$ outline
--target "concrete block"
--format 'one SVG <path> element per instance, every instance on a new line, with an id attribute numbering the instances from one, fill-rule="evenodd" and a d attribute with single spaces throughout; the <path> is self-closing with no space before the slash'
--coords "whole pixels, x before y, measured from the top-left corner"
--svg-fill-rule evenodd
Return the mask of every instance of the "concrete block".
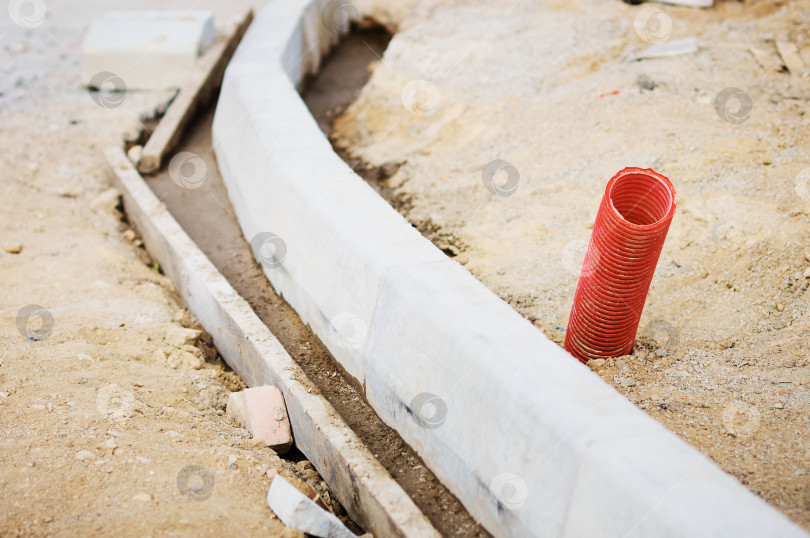
<path id="1" fill-rule="evenodd" d="M 279 453 L 287 452 L 292 446 L 293 442 L 289 420 L 283 396 L 280 390 L 272 386 L 267 385 L 249 388 L 244 391 L 230 393 L 228 398 L 227 409 L 228 416 L 251 432 L 254 438 L 264 441 L 267 445 Z"/>
<path id="2" fill-rule="evenodd" d="M 192 73 L 197 57 L 216 39 L 212 14 L 206 11 L 154 11 L 108 12 L 93 21 L 85 37 L 82 47 L 82 75 L 84 84 L 97 86 L 114 75 L 122 81 L 125 87 L 115 89 L 156 89 L 177 88 L 182 87 Z"/>

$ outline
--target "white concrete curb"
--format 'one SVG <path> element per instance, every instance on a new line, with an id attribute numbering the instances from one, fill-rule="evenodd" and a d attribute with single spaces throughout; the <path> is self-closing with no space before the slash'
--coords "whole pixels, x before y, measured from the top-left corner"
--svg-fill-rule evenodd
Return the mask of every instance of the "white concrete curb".
<path id="1" fill-rule="evenodd" d="M 337 36 L 322 22 L 322 10 L 335 2 L 294 0 L 270 2 L 255 19 L 227 70 L 213 126 L 214 145 L 221 171 L 247 240 L 264 233 L 282 238 L 286 253 L 264 258 L 266 276 L 347 370 L 364 386 L 368 400 L 386 423 L 395 428 L 481 523 L 496 536 L 763 537 L 808 536 L 799 528 L 636 407 L 546 337 L 456 263 L 442 255 L 335 155 L 296 91 L 304 75 L 313 72 Z"/>
<path id="2" fill-rule="evenodd" d="M 218 350 L 249 387 L 273 385 L 282 391 L 296 444 L 311 462 L 355 521 L 379 536 L 438 536 L 438 532 L 312 383 L 242 297 L 238 295 L 157 198 L 118 147 L 105 152 L 117 188 L 121 191 L 127 215 L 188 306 L 206 330 L 211 333 Z"/>

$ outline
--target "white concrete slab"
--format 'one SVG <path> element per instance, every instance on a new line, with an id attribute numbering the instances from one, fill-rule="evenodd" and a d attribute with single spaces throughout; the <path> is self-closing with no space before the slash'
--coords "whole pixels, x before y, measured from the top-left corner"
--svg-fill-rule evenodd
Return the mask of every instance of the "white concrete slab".
<path id="1" fill-rule="evenodd" d="M 206 11 L 194 11 L 150 10 L 111 12 L 100 15 L 89 27 L 82 46 L 82 75 L 84 84 L 94 87 L 111 78 L 103 73 L 110 73 L 120 78 L 127 90 L 139 89 L 148 90 L 178 88 L 184 85 L 191 75 L 197 58 L 216 38 L 212 14 Z"/>

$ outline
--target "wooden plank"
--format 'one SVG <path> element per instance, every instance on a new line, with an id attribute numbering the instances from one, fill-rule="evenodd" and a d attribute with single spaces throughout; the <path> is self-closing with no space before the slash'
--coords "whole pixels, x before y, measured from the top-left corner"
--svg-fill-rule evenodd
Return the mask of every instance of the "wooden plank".
<path id="1" fill-rule="evenodd" d="M 144 147 L 138 168 L 142 174 L 153 174 L 160 170 L 165 155 L 176 147 L 185 129 L 198 111 L 207 104 L 220 86 L 227 66 L 253 18 L 253 11 L 248 9 L 229 37 L 215 42 L 203 56 L 193 72 L 188 83 L 179 92 L 168 108 L 165 115 L 161 120 Z"/>
<path id="2" fill-rule="evenodd" d="M 350 515 L 361 526 L 379 536 L 400 536 L 439 537 L 438 533 L 426 518 L 323 396 L 268 329 L 190 238 L 151 190 L 120 148 L 111 148 L 105 152 L 114 184 L 121 192 L 129 220 L 141 236 L 150 253 L 159 260 L 162 268 L 199 322 L 213 336 L 215 345 L 225 360 L 242 378 L 248 386 L 274 385 L 283 392 L 296 444 L 312 463 Z"/>

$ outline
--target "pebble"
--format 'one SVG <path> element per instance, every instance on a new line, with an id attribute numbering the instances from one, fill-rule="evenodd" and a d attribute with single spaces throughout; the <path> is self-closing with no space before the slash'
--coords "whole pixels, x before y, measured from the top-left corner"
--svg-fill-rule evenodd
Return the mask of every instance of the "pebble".
<path id="1" fill-rule="evenodd" d="M 143 148 L 139 145 L 135 145 L 127 151 L 127 155 L 130 161 L 136 166 L 140 163 L 142 155 Z"/>
<path id="2" fill-rule="evenodd" d="M 185 328 L 175 325 L 168 325 L 164 338 L 167 343 L 181 349 L 185 345 L 193 345 L 202 334 L 199 330 Z"/>
<path id="3" fill-rule="evenodd" d="M 12 242 L 8 243 L 4 243 L 2 246 L 3 250 L 11 254 L 18 254 L 22 251 L 22 247 L 21 243 L 17 242 Z"/>
<path id="4" fill-rule="evenodd" d="M 127 230 L 124 234 L 124 237 L 128 240 L 133 242 L 136 237 L 136 233 L 132 230 Z"/>
<path id="5" fill-rule="evenodd" d="M 780 303 L 777 303 L 776 306 L 777 311 L 782 312 L 784 309 L 784 305 Z"/>
<path id="6" fill-rule="evenodd" d="M 152 497 L 150 494 L 146 493 L 140 493 L 133 496 L 132 500 L 140 502 L 149 503 L 152 501 Z"/>
<path id="7" fill-rule="evenodd" d="M 98 445 L 98 448 L 105 450 L 114 451 L 118 446 L 114 439 L 110 438 L 102 442 Z"/>
<path id="8" fill-rule="evenodd" d="M 810 267 L 809 267 L 805 269 L 802 275 L 805 278 L 810 278 Z"/>
<path id="9" fill-rule="evenodd" d="M 643 74 L 638 77 L 637 82 L 638 86 L 642 89 L 647 90 L 653 90 L 657 86 L 656 82 L 647 75 Z"/>
<path id="10" fill-rule="evenodd" d="M 95 459 L 95 454 L 89 450 L 84 449 L 77 452 L 75 456 L 77 460 L 83 461 L 87 461 Z"/>
<path id="11" fill-rule="evenodd" d="M 116 188 L 111 188 L 102 192 L 93 198 L 90 202 L 90 208 L 97 212 L 111 212 L 118 206 L 121 194 Z"/>
<path id="12" fill-rule="evenodd" d="M 605 359 L 592 359 L 587 362 L 587 366 L 589 366 L 592 370 L 596 370 L 600 369 L 604 367 L 606 363 Z"/>
<path id="13" fill-rule="evenodd" d="M 228 456 L 228 464 L 231 469 L 236 469 L 237 467 L 237 456 L 233 454 L 232 454 Z"/>
<path id="14" fill-rule="evenodd" d="M 782 403 L 778 403 L 773 406 L 776 409 L 784 409 L 784 404 Z"/>

